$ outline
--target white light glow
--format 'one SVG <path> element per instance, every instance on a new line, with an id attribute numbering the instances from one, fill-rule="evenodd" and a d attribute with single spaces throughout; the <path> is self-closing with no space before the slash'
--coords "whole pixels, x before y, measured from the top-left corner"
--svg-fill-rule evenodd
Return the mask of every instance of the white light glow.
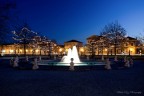
<path id="1" fill-rule="evenodd" d="M 75 60 L 72 62 L 77 63 L 81 63 L 79 58 L 76 46 L 73 46 L 72 51 L 69 47 L 67 56 L 64 56 L 61 60 L 61 62 L 65 63 L 69 63 L 68 64 L 72 61 L 69 59 L 73 58 Z"/>
<path id="2" fill-rule="evenodd" d="M 84 52 L 84 49 L 82 48 L 79 50 L 82 52 Z"/>
<path id="3" fill-rule="evenodd" d="M 62 49 L 60 47 L 59 51 L 62 52 Z"/>
<path id="4" fill-rule="evenodd" d="M 13 53 L 15 51 L 11 50 L 10 49 L 10 53 Z"/>
<path id="5" fill-rule="evenodd" d="M 3 50 L 2 49 L 2 53 L 5 53 L 7 51 Z"/>
<path id="6" fill-rule="evenodd" d="M 40 51 L 38 50 L 37 48 L 36 52 Z"/>
<path id="7" fill-rule="evenodd" d="M 20 51 L 21 52 L 22 52 L 21 48 Z"/>

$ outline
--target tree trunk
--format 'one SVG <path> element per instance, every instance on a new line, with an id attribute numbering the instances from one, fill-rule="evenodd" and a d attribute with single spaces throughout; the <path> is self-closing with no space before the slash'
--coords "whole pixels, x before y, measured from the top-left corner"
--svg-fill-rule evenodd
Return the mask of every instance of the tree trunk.
<path id="1" fill-rule="evenodd" d="M 24 42 L 24 56 L 26 56 L 26 44 Z"/>
<path id="2" fill-rule="evenodd" d="M 115 43 L 114 50 L 115 56 L 116 54 L 116 45 Z"/>

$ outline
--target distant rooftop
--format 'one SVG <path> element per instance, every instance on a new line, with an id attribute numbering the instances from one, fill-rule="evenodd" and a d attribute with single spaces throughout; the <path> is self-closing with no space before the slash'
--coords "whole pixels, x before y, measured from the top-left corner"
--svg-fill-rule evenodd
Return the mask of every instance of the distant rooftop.
<path id="1" fill-rule="evenodd" d="M 82 43 L 82 42 L 75 40 L 71 40 L 64 43 L 71 42 L 77 42 Z"/>
<path id="2" fill-rule="evenodd" d="M 64 45 L 57 45 L 60 47 L 64 47 Z"/>
<path id="3" fill-rule="evenodd" d="M 138 39 L 128 36 L 127 38 L 130 40 L 136 40 Z"/>
<path id="4" fill-rule="evenodd" d="M 90 39 L 94 40 L 98 40 L 104 36 L 99 35 L 101 36 L 95 35 L 93 35 L 89 37 L 88 36 L 87 40 Z"/>
<path id="5" fill-rule="evenodd" d="M 93 35 L 87 38 L 88 39 L 94 39 L 98 37 L 98 35 Z"/>

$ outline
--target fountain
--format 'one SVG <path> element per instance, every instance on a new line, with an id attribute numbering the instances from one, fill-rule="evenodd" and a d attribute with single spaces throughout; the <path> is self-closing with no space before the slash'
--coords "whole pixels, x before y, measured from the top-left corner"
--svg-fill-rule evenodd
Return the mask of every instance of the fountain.
<path id="1" fill-rule="evenodd" d="M 61 60 L 62 63 L 68 63 L 68 65 L 71 61 L 71 57 L 72 58 L 75 60 L 72 62 L 77 63 L 81 63 L 79 58 L 76 46 L 73 46 L 72 51 L 70 47 L 68 50 L 68 52 L 67 56 L 63 56 Z"/>
<path id="2" fill-rule="evenodd" d="M 106 64 L 102 61 L 103 62 L 95 61 L 93 62 L 89 61 L 85 62 L 81 62 L 79 58 L 78 53 L 76 46 L 73 46 L 72 50 L 70 47 L 68 50 L 68 52 L 66 56 L 63 56 L 60 62 L 53 60 L 43 60 L 39 61 L 39 64 L 37 65 L 42 65 L 57 66 L 70 66 L 71 61 L 72 57 L 73 59 L 74 66 L 89 66 L 100 65 L 104 65 Z"/>

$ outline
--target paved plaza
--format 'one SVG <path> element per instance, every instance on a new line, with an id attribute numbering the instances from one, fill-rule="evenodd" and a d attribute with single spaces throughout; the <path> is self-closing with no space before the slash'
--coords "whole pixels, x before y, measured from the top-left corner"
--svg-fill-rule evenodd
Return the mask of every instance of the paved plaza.
<path id="1" fill-rule="evenodd" d="M 15 69 L 9 66 L 9 60 L 0 60 L 0 96 L 144 96 L 144 61 L 140 60 L 136 60 L 134 61 L 134 65 L 132 68 L 126 69 L 118 69 L 106 70 L 102 69 L 84 70 L 77 70 L 73 71 L 65 70 L 56 70 L 52 69 L 44 70 L 23 70 Z"/>

